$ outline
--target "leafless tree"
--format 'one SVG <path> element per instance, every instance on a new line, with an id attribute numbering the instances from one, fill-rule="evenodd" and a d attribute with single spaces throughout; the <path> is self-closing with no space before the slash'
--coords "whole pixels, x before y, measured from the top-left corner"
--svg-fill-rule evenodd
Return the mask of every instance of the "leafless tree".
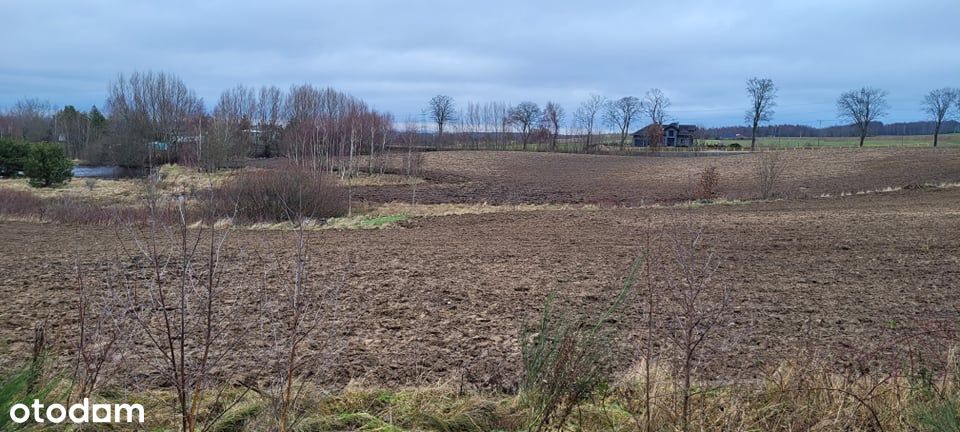
<path id="1" fill-rule="evenodd" d="M 373 171 L 373 160 L 377 158 L 376 152 L 386 149 L 385 139 L 392 134 L 392 117 L 372 109 L 360 99 L 330 88 L 320 89 L 307 85 L 292 86 L 285 99 L 284 113 L 287 123 L 283 130 L 281 147 L 288 157 L 302 165 L 308 165 L 317 170 L 336 171 L 340 177 L 345 179 L 354 175 L 360 170 L 362 160 L 359 156 L 365 151 L 370 153 L 368 169 Z"/>
<path id="2" fill-rule="evenodd" d="M 960 103 L 960 89 L 945 87 L 944 88 L 932 90 L 925 97 L 922 104 L 923 111 L 931 117 L 935 122 L 933 147 L 937 147 L 938 143 L 938 138 L 941 128 L 942 123 L 955 104 Z"/>
<path id="3" fill-rule="evenodd" d="M 273 157 L 279 150 L 280 141 L 282 136 L 282 127 L 285 120 L 283 116 L 284 96 L 282 91 L 274 86 L 263 86 L 259 91 L 256 109 L 256 131 L 255 138 L 257 143 L 256 156 Z"/>
<path id="4" fill-rule="evenodd" d="M 658 152 L 663 143 L 664 135 L 664 130 L 661 124 L 657 123 L 651 123 L 645 130 L 646 139 L 651 151 Z"/>
<path id="5" fill-rule="evenodd" d="M 172 384 L 182 431 L 207 430 L 246 396 L 226 397 L 223 389 L 230 384 L 230 376 L 214 376 L 225 371 L 224 365 L 243 348 L 244 338 L 227 335 L 243 335 L 254 320 L 240 314 L 242 288 L 231 295 L 222 282 L 224 267 L 222 252 L 230 233 L 215 229 L 217 216 L 211 199 L 201 212 L 199 227 L 193 228 L 186 200 L 165 201 L 158 192 L 159 185 L 152 179 L 145 193 L 147 220 L 122 225 L 127 235 L 117 232 L 118 238 L 133 238 L 132 246 L 121 240 L 122 255 L 118 263 L 122 268 L 135 270 L 120 272 L 123 279 L 122 301 L 129 312 L 135 334 L 130 338 L 141 338 L 146 344 L 135 348 L 134 353 L 142 364 L 152 366 L 164 381 Z"/>
<path id="6" fill-rule="evenodd" d="M 563 107 L 556 103 L 548 101 L 543 111 L 542 124 L 551 131 L 551 136 L 550 151 L 556 151 L 560 127 L 564 120 L 565 114 Z"/>
<path id="7" fill-rule="evenodd" d="M 846 92 L 841 95 L 837 102 L 838 116 L 842 119 L 849 121 L 854 125 L 859 134 L 859 146 L 863 148 L 864 140 L 868 133 L 870 124 L 885 115 L 889 106 L 886 100 L 887 92 L 878 88 L 864 87 L 863 88 Z"/>
<path id="8" fill-rule="evenodd" d="M 751 125 L 751 151 L 756 150 L 756 137 L 760 123 L 769 121 L 774 113 L 773 108 L 776 104 L 774 100 L 776 96 L 777 89 L 772 80 L 767 78 L 760 78 L 754 77 L 747 80 L 747 91 L 750 98 L 751 105 L 745 116 L 746 122 Z"/>
<path id="9" fill-rule="evenodd" d="M 663 124 L 667 116 L 666 111 L 671 105 L 670 99 L 658 88 L 652 88 L 646 92 L 641 103 L 641 112 L 648 117 L 651 123 L 661 125 Z"/>
<path id="10" fill-rule="evenodd" d="M 456 116 L 456 112 L 454 100 L 450 96 L 444 95 L 437 95 L 430 100 L 427 113 L 437 127 L 437 147 L 441 149 L 442 143 L 444 128 L 448 123 L 455 120 Z"/>
<path id="11" fill-rule="evenodd" d="M 474 149 L 479 149 L 483 137 L 484 127 L 483 105 L 473 102 L 469 102 L 467 106 L 467 112 L 465 121 L 466 127 L 466 133 Z"/>
<path id="12" fill-rule="evenodd" d="M 592 141 L 592 136 L 599 130 L 599 116 L 605 105 L 607 100 L 602 95 L 593 94 L 585 101 L 581 103 L 574 116 L 576 124 L 581 128 L 585 137 L 584 150 L 587 152 L 592 152 L 597 144 Z"/>
<path id="13" fill-rule="evenodd" d="M 203 112 L 202 101 L 177 76 L 163 72 L 135 72 L 128 77 L 121 75 L 111 84 L 107 101 L 107 107 L 110 114 L 112 134 L 115 141 L 115 157 L 120 165 L 140 166 L 155 152 L 168 159 L 174 158 L 182 144 L 198 133 L 198 120 Z"/>
<path id="14" fill-rule="evenodd" d="M 208 170 L 215 170 L 222 167 L 231 160 L 246 155 L 252 145 L 249 132 L 256 120 L 258 107 L 257 94 L 254 89 L 239 85 L 222 93 L 214 110 L 212 118 L 206 122 L 206 139 L 200 143 L 197 154 L 200 166 Z"/>
<path id="15" fill-rule="evenodd" d="M 285 270 L 281 260 L 277 260 L 276 274 L 287 273 L 281 291 L 265 299 L 265 312 L 260 326 L 267 334 L 268 346 L 266 350 L 271 379 L 266 391 L 270 401 L 273 429 L 279 432 L 298 430 L 298 425 L 304 419 L 303 395 L 305 391 L 305 382 L 301 377 L 320 373 L 329 368 L 340 347 L 335 346 L 331 333 L 334 327 L 336 304 L 344 281 L 328 284 L 312 282 L 306 269 L 310 252 L 310 234 L 305 228 L 306 222 L 316 216 L 303 206 L 302 197 L 310 192 L 304 183 L 295 184 L 296 193 L 289 202 L 282 202 L 288 222 L 294 225 L 293 243 L 290 248 L 293 252 L 292 268 Z"/>
<path id="16" fill-rule="evenodd" d="M 665 291 L 658 306 L 669 321 L 666 325 L 668 336 L 673 343 L 679 382 L 681 402 L 681 430 L 688 431 L 691 412 L 692 386 L 698 354 L 704 343 L 722 322 L 723 317 L 729 309 L 730 299 L 728 286 L 714 279 L 719 267 L 717 255 L 709 248 L 702 226 L 696 226 L 686 223 L 674 227 L 667 236 L 665 249 L 659 258 Z"/>
<path id="17" fill-rule="evenodd" d="M 69 157 L 76 158 L 80 158 L 85 152 L 85 146 L 88 141 L 87 136 L 90 123 L 86 113 L 79 111 L 71 105 L 67 105 L 53 117 L 53 138 L 57 141 L 63 143 Z"/>
<path id="18" fill-rule="evenodd" d="M 630 126 L 640 115 L 642 111 L 641 102 L 638 98 L 631 96 L 627 96 L 607 103 L 605 116 L 607 122 L 617 128 L 619 132 L 619 143 L 621 152 L 625 150 L 626 141 L 630 131 Z"/>
<path id="19" fill-rule="evenodd" d="M 124 307 L 118 300 L 116 288 L 108 281 L 102 289 L 90 290 L 85 279 L 79 252 L 76 267 L 77 303 L 75 310 L 77 314 L 78 324 L 75 367 L 72 378 L 74 384 L 68 396 L 69 401 L 80 400 L 91 396 L 101 381 L 110 379 L 117 371 L 125 342 L 129 342 L 124 336 L 127 332 Z"/>
<path id="20" fill-rule="evenodd" d="M 400 133 L 400 138 L 401 142 L 406 148 L 402 161 L 402 170 L 405 175 L 411 178 L 412 193 L 411 198 L 411 204 L 416 204 L 417 182 L 416 177 L 419 176 L 423 159 L 422 154 L 416 147 L 419 139 L 422 135 L 420 130 L 416 121 L 412 119 L 408 119 L 404 124 L 404 128 Z"/>
<path id="21" fill-rule="evenodd" d="M 7 116 L 10 120 L 14 131 L 13 135 L 18 138 L 28 141 L 50 141 L 52 137 L 53 127 L 53 120 L 56 109 L 47 101 L 34 98 L 25 98 L 17 101 L 8 111 Z"/>
<path id="22" fill-rule="evenodd" d="M 525 101 L 510 109 L 508 116 L 510 122 L 516 129 L 520 136 L 522 146 L 522 150 L 526 150 L 531 136 L 537 122 L 541 116 L 541 111 L 538 105 L 533 102 Z"/>
<path id="23" fill-rule="evenodd" d="M 756 166 L 756 175 L 759 193 L 761 199 L 768 199 L 773 195 L 786 167 L 786 162 L 779 151 L 772 151 L 768 152 L 764 152 L 757 157 Z"/>

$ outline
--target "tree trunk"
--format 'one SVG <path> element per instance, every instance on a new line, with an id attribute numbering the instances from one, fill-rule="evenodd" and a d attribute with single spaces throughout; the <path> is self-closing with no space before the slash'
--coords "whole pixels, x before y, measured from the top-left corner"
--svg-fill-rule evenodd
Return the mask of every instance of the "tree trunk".
<path id="1" fill-rule="evenodd" d="M 758 127 L 757 122 L 754 122 L 753 126 L 751 130 L 751 151 L 755 151 L 756 149 L 756 136 Z"/>
<path id="2" fill-rule="evenodd" d="M 942 124 L 938 121 L 935 127 L 934 136 L 933 147 L 937 147 L 938 145 L 938 137 L 941 125 Z"/>

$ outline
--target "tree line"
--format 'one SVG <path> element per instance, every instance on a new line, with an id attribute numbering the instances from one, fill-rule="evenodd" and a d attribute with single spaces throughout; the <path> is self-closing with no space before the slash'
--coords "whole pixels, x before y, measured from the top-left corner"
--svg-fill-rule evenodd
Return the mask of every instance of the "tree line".
<path id="1" fill-rule="evenodd" d="M 670 119 L 671 100 L 661 89 L 651 88 L 641 97 L 628 95 L 613 99 L 597 94 L 590 95 L 570 112 L 556 101 L 516 103 L 469 101 L 460 107 L 452 97 L 439 94 L 428 101 L 420 119 L 407 119 L 401 131 L 391 114 L 374 109 L 361 99 L 332 88 L 316 87 L 310 84 L 294 85 L 285 90 L 275 86 L 249 87 L 241 85 L 223 91 L 212 110 L 206 110 L 203 100 L 176 75 L 163 72 L 135 72 L 112 80 L 102 112 L 96 105 L 84 112 L 69 104 L 61 109 L 35 98 L 21 99 L 0 116 L 0 138 L 61 143 L 68 157 L 95 164 L 111 164 L 135 168 L 170 162 L 194 164 L 213 171 L 247 157 L 285 156 L 299 163 L 348 175 L 360 169 L 383 171 L 386 153 L 393 147 L 499 149 L 594 152 L 607 145 L 625 150 L 633 132 L 643 126 L 648 142 L 655 145 L 662 139 L 662 125 Z M 928 122 L 886 125 L 879 121 L 888 113 L 887 91 L 867 86 L 842 93 L 837 100 L 837 117 L 845 124 L 822 129 L 796 125 L 772 125 L 778 89 L 770 78 L 752 78 L 746 81 L 747 107 L 744 126 L 702 129 L 699 138 L 750 135 L 753 150 L 758 136 L 859 136 L 861 147 L 867 134 L 933 134 L 933 146 L 937 146 L 940 132 L 956 130 L 960 105 L 960 90 L 948 87 L 929 91 L 919 106 L 928 117 Z"/>
<path id="2" fill-rule="evenodd" d="M 770 124 L 758 126 L 757 137 L 812 137 L 828 138 L 857 137 L 858 130 L 852 125 L 839 125 L 820 127 L 798 124 Z M 880 120 L 869 124 L 870 133 L 874 135 L 889 135 L 893 136 L 906 135 L 933 135 L 936 127 L 936 121 L 922 121 L 885 123 Z M 740 137 L 749 137 L 751 132 L 750 126 L 725 126 L 721 127 L 709 127 L 705 129 L 705 136 L 709 139 L 720 139 Z M 941 126 L 941 133 L 960 133 L 960 121 L 952 120 L 944 120 Z"/>
<path id="3" fill-rule="evenodd" d="M 666 110 L 671 104 L 669 99 L 660 89 L 654 88 L 646 92 L 642 98 L 628 96 L 612 99 L 593 93 L 570 113 L 558 102 L 548 101 L 541 107 L 537 102 L 525 101 L 513 105 L 503 102 L 480 102 L 468 101 L 463 107 L 458 107 L 454 99 L 447 95 L 437 95 L 430 100 L 423 112 L 424 122 L 432 125 L 432 130 L 421 132 L 432 133 L 432 142 L 425 142 L 420 145 L 431 145 L 438 149 L 448 148 L 495 149 L 514 149 L 527 150 L 532 148 L 551 151 L 594 151 L 602 144 L 615 144 L 623 151 L 634 130 L 642 122 L 661 125 L 667 117 Z M 608 135 L 611 130 L 616 134 L 615 142 L 603 142 L 603 135 Z M 408 120 L 408 124 L 414 124 L 416 120 Z"/>
<path id="4" fill-rule="evenodd" d="M 332 88 L 319 88 L 309 84 L 295 85 L 285 91 L 273 85 L 256 88 L 239 85 L 222 92 L 211 112 L 207 111 L 201 98 L 176 75 L 163 72 L 136 72 L 127 76 L 121 75 L 110 83 L 104 113 L 96 105 L 84 112 L 69 105 L 57 111 L 48 103 L 35 99 L 22 99 L 0 117 L 0 137 L 26 141 L 45 141 L 62 143 L 69 157 L 96 164 L 111 164 L 135 168 L 171 162 L 194 164 L 210 170 L 225 167 L 239 158 L 285 156 L 301 164 L 347 174 L 361 168 L 382 169 L 382 156 L 394 131 L 392 115 L 374 109 L 360 99 Z"/>

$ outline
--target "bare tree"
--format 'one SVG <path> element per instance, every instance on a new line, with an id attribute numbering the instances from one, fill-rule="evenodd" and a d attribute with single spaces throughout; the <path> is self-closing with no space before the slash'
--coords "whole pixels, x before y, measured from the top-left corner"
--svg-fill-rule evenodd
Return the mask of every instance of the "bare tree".
<path id="1" fill-rule="evenodd" d="M 50 141 L 53 130 L 53 117 L 56 111 L 54 107 L 49 102 L 35 98 L 25 98 L 17 101 L 9 111 L 7 115 L 13 124 L 14 134 L 17 138 L 29 141 Z"/>
<path id="2" fill-rule="evenodd" d="M 923 110 L 925 113 L 932 117 L 935 122 L 933 147 L 937 147 L 938 143 L 938 138 L 943 121 L 954 105 L 960 101 L 960 90 L 954 88 L 944 87 L 944 88 L 932 90 L 925 97 L 922 104 Z"/>
<path id="3" fill-rule="evenodd" d="M 405 175 L 411 179 L 410 183 L 412 187 L 411 204 L 416 204 L 417 183 L 417 178 L 420 174 L 423 157 L 419 150 L 415 149 L 421 134 L 420 126 L 414 119 L 409 119 L 405 122 L 403 130 L 398 134 L 402 145 L 406 147 L 406 151 L 403 155 L 401 162 L 401 170 Z"/>
<path id="4" fill-rule="evenodd" d="M 239 85 L 222 93 L 214 110 L 212 118 L 206 124 L 206 140 L 201 142 L 197 153 L 199 165 L 209 171 L 216 170 L 226 165 L 229 161 L 240 157 L 248 153 L 248 149 L 253 146 L 248 132 L 251 128 L 257 116 L 258 105 L 257 94 L 252 88 L 246 88 Z"/>
<path id="5" fill-rule="evenodd" d="M 444 128 L 448 123 L 455 120 L 456 116 L 456 112 L 454 100 L 450 96 L 444 95 L 436 95 L 429 101 L 428 114 L 437 127 L 437 147 L 441 148 Z"/>
<path id="6" fill-rule="evenodd" d="M 607 100 L 602 95 L 592 94 L 586 101 L 582 102 L 575 114 L 575 121 L 582 129 L 585 136 L 584 148 L 586 152 L 592 152 L 597 144 L 591 141 L 593 134 L 599 129 L 598 116 L 605 105 Z"/>
<path id="7" fill-rule="evenodd" d="M 517 130 L 520 135 L 523 151 L 527 150 L 527 145 L 529 141 L 536 123 L 541 116 L 541 111 L 538 105 L 533 102 L 526 101 L 521 103 L 514 107 L 508 112 L 509 121 Z"/>
<path id="8" fill-rule="evenodd" d="M 88 130 L 90 123 L 86 114 L 77 110 L 73 105 L 67 105 L 52 118 L 54 119 L 53 138 L 57 141 L 63 143 L 69 157 L 78 158 L 84 153 Z"/>
<path id="9" fill-rule="evenodd" d="M 642 111 L 641 103 L 638 98 L 631 96 L 627 96 L 611 102 L 607 103 L 605 116 L 608 123 L 616 127 L 619 132 L 619 142 L 620 150 L 624 151 L 627 137 L 630 131 L 630 126 L 640 115 Z"/>
<path id="10" fill-rule="evenodd" d="M 240 321 L 241 293 L 232 294 L 221 281 L 225 271 L 222 252 L 229 233 L 218 231 L 214 222 L 218 219 L 212 203 L 212 194 L 202 210 L 201 223 L 196 228 L 192 226 L 186 201 L 180 198 L 174 203 L 164 202 L 155 179 L 150 181 L 145 194 L 147 220 L 123 225 L 128 234 L 117 233 L 118 238 L 133 237 L 133 248 L 124 241 L 119 242 L 123 254 L 116 265 L 136 269 L 133 273 L 121 272 L 124 293 L 122 299 L 133 323 L 133 338 L 144 340 L 145 344 L 134 349 L 134 354 L 144 364 L 151 365 L 165 382 L 171 383 L 176 394 L 176 408 L 180 418 L 180 430 L 187 432 L 206 430 L 239 403 L 245 395 L 234 398 L 226 395 L 224 390 L 231 380 L 224 376 L 224 364 L 243 350 L 244 338 L 228 334 L 243 335 L 248 329 L 249 316 Z"/>
<path id="11" fill-rule="evenodd" d="M 563 122 L 565 115 L 563 107 L 556 103 L 552 102 L 547 102 L 543 112 L 542 123 L 544 127 L 548 128 L 551 132 L 551 136 L 550 151 L 556 151 L 560 126 Z"/>
<path id="12" fill-rule="evenodd" d="M 484 125 L 483 114 L 483 107 L 481 104 L 473 102 L 469 102 L 467 106 L 467 112 L 465 121 L 466 131 L 469 140 L 472 144 L 473 148 L 477 150 L 480 148 L 480 142 L 483 137 L 483 129 Z"/>
<path id="13" fill-rule="evenodd" d="M 113 137 L 115 141 L 115 163 L 128 166 L 141 166 L 156 153 L 162 158 L 173 159 L 178 153 L 179 147 L 189 138 L 197 135 L 197 120 L 203 113 L 202 101 L 175 75 L 162 72 L 136 72 L 127 77 L 121 75 L 111 84 L 107 101 Z"/>
<path id="14" fill-rule="evenodd" d="M 786 162 L 781 156 L 780 151 L 773 151 L 769 152 L 764 152 L 757 157 L 756 168 L 757 181 L 760 198 L 765 200 L 771 197 L 774 193 L 782 175 L 786 167 Z"/>
<path id="15" fill-rule="evenodd" d="M 661 125 L 663 124 L 667 116 L 665 110 L 671 106 L 671 102 L 667 96 L 658 88 L 652 88 L 646 92 L 642 101 L 640 108 L 643 114 L 649 118 L 651 123 Z"/>
<path id="16" fill-rule="evenodd" d="M 260 327 L 269 334 L 266 363 L 270 365 L 271 377 L 267 391 L 272 413 L 273 430 L 280 432 L 298 430 L 298 425 L 305 416 L 303 400 L 306 382 L 300 379 L 305 376 L 314 376 L 329 368 L 339 348 L 334 346 L 332 335 L 335 319 L 334 313 L 343 282 L 328 284 L 312 284 L 306 266 L 310 259 L 310 233 L 304 228 L 308 221 L 316 216 L 312 211 L 304 206 L 304 197 L 311 192 L 306 182 L 299 181 L 294 184 L 295 194 L 290 201 L 282 200 L 286 220 L 294 225 L 293 243 L 290 247 L 294 254 L 291 268 L 287 271 L 277 257 L 276 274 L 290 274 L 279 293 L 272 294 L 264 301 L 266 310 Z"/>
<path id="17" fill-rule="evenodd" d="M 722 322 L 724 316 L 729 309 L 730 299 L 728 286 L 716 280 L 715 276 L 719 268 L 718 258 L 706 241 L 703 228 L 688 223 L 679 225 L 667 234 L 667 245 L 660 258 L 661 272 L 665 275 L 663 299 L 659 306 L 670 321 L 667 325 L 667 331 L 675 350 L 681 400 L 681 431 L 689 430 L 690 413 L 693 393 L 692 381 L 694 377 L 698 354 L 704 343 Z"/>
<path id="18" fill-rule="evenodd" d="M 646 128 L 645 129 L 646 133 L 645 133 L 647 142 L 652 152 L 658 152 L 663 143 L 664 137 L 664 131 L 662 125 L 658 123 L 653 123 Z"/>
<path id="19" fill-rule="evenodd" d="M 887 92 L 880 89 L 868 87 L 863 88 L 846 92 L 841 95 L 837 102 L 838 116 L 842 119 L 848 120 L 854 125 L 860 136 L 859 145 L 862 148 L 869 129 L 870 123 L 885 115 L 889 106 L 886 100 Z"/>
<path id="20" fill-rule="evenodd" d="M 259 91 L 256 108 L 256 148 L 255 152 L 256 156 L 271 157 L 279 151 L 280 140 L 282 136 L 282 125 L 285 120 L 283 116 L 284 96 L 282 91 L 274 86 L 263 86 Z"/>
<path id="21" fill-rule="evenodd" d="M 760 78 L 754 77 L 747 80 L 747 91 L 750 97 L 751 105 L 745 116 L 746 122 L 751 125 L 751 151 L 756 150 L 756 136 L 761 122 L 766 122 L 770 120 L 774 112 L 772 108 L 776 105 L 775 100 L 777 89 L 772 80 L 767 78 Z"/>

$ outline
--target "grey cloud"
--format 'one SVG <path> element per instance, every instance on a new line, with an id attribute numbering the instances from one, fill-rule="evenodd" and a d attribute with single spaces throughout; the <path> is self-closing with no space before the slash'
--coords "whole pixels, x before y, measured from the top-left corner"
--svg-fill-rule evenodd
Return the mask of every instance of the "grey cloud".
<path id="1" fill-rule="evenodd" d="M 0 2 L 8 37 L 0 66 L 0 108 L 12 105 L 19 97 L 38 96 L 59 105 L 102 105 L 108 82 L 119 73 L 150 69 L 176 72 L 210 104 L 225 89 L 239 83 L 248 85 L 309 83 L 333 86 L 362 98 L 401 119 L 417 115 L 431 95 L 445 93 L 459 101 L 558 101 L 570 110 L 591 92 L 613 97 L 642 94 L 647 88 L 660 87 L 673 99 L 673 116 L 684 121 L 711 124 L 740 124 L 745 102 L 744 81 L 751 76 L 771 77 L 781 89 L 775 122 L 834 121 L 834 100 L 840 92 L 867 84 L 889 90 L 892 109 L 887 121 L 921 119 L 918 104 L 924 93 L 933 87 L 960 86 L 960 58 L 954 54 L 960 39 L 960 5 L 955 0 L 881 1 L 854 0 L 766 1 L 759 0 L 650 2 L 644 1 L 483 1 L 441 2 L 417 0 L 323 1 L 97 1 L 9 0 Z"/>

